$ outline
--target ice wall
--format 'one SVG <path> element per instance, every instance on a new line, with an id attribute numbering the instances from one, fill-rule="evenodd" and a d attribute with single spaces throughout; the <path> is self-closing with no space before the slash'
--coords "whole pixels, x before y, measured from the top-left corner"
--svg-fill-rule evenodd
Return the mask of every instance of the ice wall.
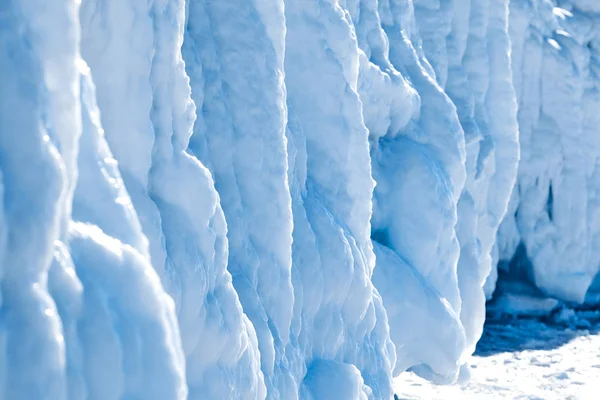
<path id="1" fill-rule="evenodd" d="M 512 88 L 508 49 L 508 1 L 461 3 L 446 2 L 439 7 L 407 1 L 288 1 L 267 6 L 262 2 L 214 2 L 188 1 L 183 53 L 198 113 L 189 150 L 212 170 L 228 224 L 230 243 L 229 267 L 246 313 L 257 331 L 263 372 L 269 395 L 293 398 L 299 394 L 298 382 L 309 378 L 313 362 L 334 369 L 339 365 L 321 360 L 341 360 L 356 365 L 376 397 L 385 393 L 385 362 L 398 373 L 412 366 L 423 375 L 442 382 L 454 381 L 466 356 L 472 352 L 482 330 L 485 300 L 482 287 L 491 268 L 493 243 L 515 179 L 518 151 L 515 96 Z M 391 338 L 396 344 L 395 356 L 390 355 L 383 310 L 370 283 L 374 258 L 365 229 L 371 232 L 381 256 L 373 277 L 387 309 L 395 311 L 389 321 Z M 421 325 L 423 336 L 406 334 L 406 326 Z M 421 343 L 438 343 L 438 352 L 427 349 Z M 364 310 L 383 316 L 372 322 Z M 304 383 L 300 387 L 300 396 L 311 391 Z M 441 324 L 449 328 L 447 334 L 438 334 Z M 346 334 L 360 329 L 362 336 Z M 376 353 L 371 360 L 363 354 Z"/>
<path id="2" fill-rule="evenodd" d="M 437 81 L 454 103 L 465 136 L 467 180 L 457 205 L 458 216 L 456 230 L 461 247 L 457 270 L 462 303 L 460 314 L 466 333 L 468 352 L 472 352 L 481 334 L 485 312 L 484 294 L 482 288 L 492 268 L 498 262 L 494 247 L 498 227 L 506 211 L 509 198 L 515 180 L 519 155 L 518 131 L 516 115 L 517 109 L 511 76 L 508 27 L 508 0 L 487 0 L 486 1 L 456 2 L 443 1 L 438 4 L 422 1 L 415 1 L 415 15 L 423 43 L 423 50 L 434 70 Z"/>
<path id="3" fill-rule="evenodd" d="M 350 23 L 337 3 L 327 3 L 328 15 L 307 14 L 303 3 L 273 9 L 259 2 L 247 9 L 248 32 L 223 23 L 232 14 L 226 3 L 87 0 L 81 5 L 67 1 L 47 7 L 23 1 L 10 2 L 2 11 L 3 64 L 17 79 L 2 80 L 3 200 L 6 265 L 31 256 L 30 266 L 4 271 L 2 322 L 5 341 L 1 386 L 6 398 L 265 398 L 324 398 L 346 387 L 348 397 L 389 398 L 395 354 L 382 301 L 370 280 L 375 261 L 370 238 L 372 181 L 366 129 L 352 71 L 359 55 Z M 342 66 L 325 51 L 311 73 L 283 60 L 283 46 L 289 49 L 289 59 L 309 59 L 303 44 L 308 37 L 316 50 L 326 37 L 346 64 Z M 248 65 L 244 76 L 229 62 L 226 44 L 245 38 L 251 41 L 245 54 L 232 47 L 230 56 L 244 61 L 256 56 L 256 67 Z M 187 23 L 191 15 L 200 25 L 207 16 L 224 29 L 208 31 L 218 51 L 212 59 L 206 33 Z M 312 79 L 312 74 L 328 69 L 334 79 L 328 90 Z M 317 120 L 312 115 L 319 100 L 333 104 L 343 95 L 339 108 L 324 108 Z M 188 63 L 191 87 L 182 58 L 184 26 L 189 36 L 183 54 L 201 61 Z M 350 144 L 340 152 L 347 124 L 353 126 Z M 217 195 L 210 175 L 197 158 L 211 166 L 221 195 Z M 295 81 L 287 90 L 283 80 L 285 66 Z M 224 216 L 230 219 L 230 257 Z M 13 142 L 12 130 L 31 132 Z M 288 105 L 295 113 L 293 126 L 287 124 Z M 332 25 L 331 32 L 315 29 L 312 24 Z M 230 127 L 231 141 L 219 143 L 226 131 Z M 321 136 L 332 129 L 332 138 L 321 142 Z M 242 312 L 238 292 L 249 318 Z"/>
<path id="4" fill-rule="evenodd" d="M 157 271 L 166 290 L 175 301 L 183 351 L 190 398 L 264 398 L 265 390 L 254 328 L 243 313 L 229 273 L 226 269 L 228 252 L 225 220 L 211 176 L 201 163 L 186 152 L 195 116 L 195 108 L 181 54 L 186 4 L 182 1 L 139 1 L 85 0 L 81 9 L 82 55 L 90 65 L 97 86 L 98 100 L 107 141 L 113 150 L 132 200 L 150 244 L 150 260 Z"/>
<path id="5" fill-rule="evenodd" d="M 577 302 L 600 291 L 600 231 L 598 192 L 600 5 L 590 0 L 130 0 L 6 0 L 0 8 L 0 398 L 313 399 L 346 398 L 391 399 L 391 378 L 408 369 L 441 383 L 456 381 L 482 332 L 486 296 L 492 295 L 497 277 L 496 263 L 525 267 L 518 271 L 548 295 Z"/>
<path id="6" fill-rule="evenodd" d="M 310 393 L 314 399 L 326 398 L 328 382 L 320 377 L 329 369 L 334 387 L 362 386 L 361 395 L 367 398 L 389 398 L 392 394 L 389 385 L 395 354 L 382 301 L 371 281 L 375 261 L 370 236 L 371 201 L 373 186 L 368 144 L 368 133 L 362 117 L 362 104 L 357 91 L 359 52 L 351 18 L 337 1 L 315 1 L 294 0 L 285 2 L 286 32 L 285 70 L 289 116 L 288 131 L 290 162 L 289 176 L 294 212 L 294 226 L 293 265 L 298 272 L 293 283 L 300 308 L 296 312 L 294 329 L 299 338 L 300 347 L 307 349 L 310 362 L 301 390 Z"/>
<path id="7" fill-rule="evenodd" d="M 421 52 L 411 3 L 398 1 L 355 5 L 352 9 L 362 52 L 359 79 L 367 126 L 370 130 L 373 176 L 377 183 L 374 194 L 372 228 L 378 262 L 373 279 L 381 294 L 388 313 L 391 336 L 396 345 L 398 362 L 395 371 L 400 372 L 413 365 L 420 374 L 441 381 L 454 380 L 465 348 L 465 333 L 459 318 L 461 301 L 456 270 L 459 248 L 454 227 L 456 223 L 456 204 L 465 180 L 463 133 L 453 105 L 434 80 L 430 67 Z M 426 328 L 421 332 L 433 350 L 438 342 L 443 352 L 425 350 L 418 342 L 423 338 L 417 331 L 407 332 L 407 327 L 416 325 L 433 327 L 443 320 L 448 330 L 442 336 Z M 422 316 L 418 314 L 424 309 L 428 311 Z M 381 102 L 389 104 L 381 108 Z"/>
<path id="8" fill-rule="evenodd" d="M 495 262 L 493 248 L 498 227 L 505 212 L 515 176 L 519 154 L 516 103 L 511 81 L 508 28 L 508 1 L 447 1 L 437 2 L 415 1 L 362 1 L 349 8 L 356 26 L 359 44 L 364 53 L 361 63 L 360 90 L 366 124 L 370 131 L 373 174 L 377 184 L 374 196 L 373 234 L 378 262 L 373 280 L 381 291 L 388 314 L 392 337 L 398 346 L 398 371 L 412 366 L 418 373 L 441 382 L 452 381 L 460 370 L 462 360 L 473 351 L 482 329 L 485 316 L 484 283 Z M 443 350 L 424 349 L 416 343 L 424 336 L 430 344 L 438 343 Z M 408 335 L 405 327 L 413 324 L 431 327 Z M 435 329 L 441 320 L 447 329 L 442 336 Z M 424 316 L 418 314 L 423 308 L 428 309 Z"/>
<path id="9" fill-rule="evenodd" d="M 172 300 L 164 291 L 148 257 L 147 243 L 103 137 L 87 67 L 79 56 L 79 23 L 77 2 L 61 1 L 51 4 L 34 0 L 3 3 L 0 15 L 1 66 L 3 75 L 0 81 L 0 168 L 2 172 L 2 272 L 0 397 L 9 399 L 64 399 L 141 397 L 150 399 L 185 398 L 187 393 L 182 348 Z M 101 230 L 110 230 L 112 217 L 121 221 L 118 229 L 111 238 Z M 94 183 L 86 188 L 79 184 L 78 169 Z"/>
<path id="10" fill-rule="evenodd" d="M 293 385 L 300 379 L 286 364 L 285 349 L 289 342 L 294 300 L 291 271 L 292 261 L 292 218 L 291 201 L 287 179 L 287 157 L 285 135 L 287 112 L 285 105 L 285 87 L 283 83 L 283 54 L 285 35 L 283 3 L 241 0 L 222 2 L 191 0 L 187 2 L 187 13 L 183 53 L 195 103 L 199 113 L 195 122 L 189 150 L 211 169 L 228 225 L 228 235 L 230 248 L 228 267 L 233 276 L 233 283 L 248 316 L 257 332 L 262 368 L 270 397 L 292 398 L 299 389 Z"/>
<path id="11" fill-rule="evenodd" d="M 327 391 L 323 385 L 334 387 L 352 386 L 368 398 L 390 398 L 391 368 L 395 359 L 383 306 L 370 281 L 374 260 L 369 237 L 372 187 L 368 149 L 368 133 L 362 121 L 360 103 L 356 91 L 356 64 L 358 52 L 351 25 L 337 2 L 287 1 L 268 5 L 261 1 L 215 2 L 198 0 L 188 2 L 187 26 L 183 52 L 199 117 L 195 123 L 190 150 L 211 169 L 228 222 L 230 243 L 229 268 L 244 308 L 257 330 L 263 371 L 270 398 L 325 398 Z"/>
<path id="12" fill-rule="evenodd" d="M 593 1 L 513 1 L 510 5 L 510 33 L 512 40 L 512 63 L 516 93 L 519 104 L 519 121 L 522 153 L 518 179 L 507 216 L 502 225 L 498 242 L 501 258 L 508 261 L 516 254 L 513 265 L 521 265 L 530 280 L 546 294 L 563 300 L 582 302 L 600 266 L 600 229 L 598 193 L 599 146 L 598 131 L 600 124 L 599 64 L 600 36 L 600 4 Z M 494 274 L 488 284 L 488 296 L 496 279 Z M 508 262 L 500 265 L 508 268 Z"/>

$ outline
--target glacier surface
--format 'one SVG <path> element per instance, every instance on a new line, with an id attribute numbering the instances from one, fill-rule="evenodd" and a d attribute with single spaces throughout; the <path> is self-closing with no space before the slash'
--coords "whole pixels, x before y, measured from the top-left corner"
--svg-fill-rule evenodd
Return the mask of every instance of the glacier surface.
<path id="1" fill-rule="evenodd" d="M 407 370 L 440 384 L 468 377 L 466 362 L 482 334 L 487 299 L 531 285 L 539 294 L 573 302 L 596 301 L 600 292 L 600 209 L 598 180 L 600 108 L 600 5 L 594 0 L 270 0 L 2 0 L 0 12 L 0 399 L 392 399 L 392 378 Z"/>
<path id="2" fill-rule="evenodd" d="M 600 217 L 598 205 L 599 152 L 598 129 L 600 123 L 600 3 L 593 1 L 512 1 L 510 7 L 510 35 L 513 41 L 511 62 L 514 73 L 514 85 L 519 105 L 519 126 L 522 153 L 517 182 L 510 204 L 507 216 L 501 227 L 498 242 L 500 258 L 507 261 L 517 254 L 512 264 L 523 270 L 529 279 L 544 293 L 565 301 L 584 302 L 587 293 L 593 297 L 598 288 L 589 289 L 600 267 Z M 510 269 L 510 263 L 499 264 L 505 270 Z"/>

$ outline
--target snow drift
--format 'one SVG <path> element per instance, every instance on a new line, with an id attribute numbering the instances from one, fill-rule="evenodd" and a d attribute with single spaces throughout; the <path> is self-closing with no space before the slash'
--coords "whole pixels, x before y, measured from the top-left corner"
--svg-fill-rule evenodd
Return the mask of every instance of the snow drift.
<path id="1" fill-rule="evenodd" d="M 8 0 L 0 9 L 0 398 L 39 399 L 275 399 L 392 399 L 392 378 L 408 369 L 439 383 L 456 381 L 482 332 L 486 296 L 493 295 L 499 261 L 539 287 L 544 293 L 566 300 L 583 301 L 599 268 L 596 169 L 600 149 L 594 135 L 598 125 L 598 7 L 593 1 L 425 0 L 61 0 L 48 4 L 40 0 Z"/>

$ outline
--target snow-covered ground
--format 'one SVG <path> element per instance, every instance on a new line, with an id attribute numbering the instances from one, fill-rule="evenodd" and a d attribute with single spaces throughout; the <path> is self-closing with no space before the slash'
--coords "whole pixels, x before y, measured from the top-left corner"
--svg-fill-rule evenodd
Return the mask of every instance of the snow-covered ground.
<path id="1" fill-rule="evenodd" d="M 395 387 L 398 398 L 415 400 L 422 399 L 432 400 L 441 399 L 549 399 L 598 399 L 600 391 L 600 311 L 564 309 L 553 312 L 552 317 L 532 318 L 491 318 L 486 324 L 483 337 L 479 343 L 476 354 L 470 359 L 471 377 L 467 383 L 445 386 L 435 385 L 409 372 L 401 375 L 395 380 Z"/>

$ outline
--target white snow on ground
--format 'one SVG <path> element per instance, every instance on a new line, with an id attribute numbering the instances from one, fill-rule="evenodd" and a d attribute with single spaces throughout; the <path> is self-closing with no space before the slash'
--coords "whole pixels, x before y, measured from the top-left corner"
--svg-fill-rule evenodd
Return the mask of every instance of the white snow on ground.
<path id="1" fill-rule="evenodd" d="M 487 323 L 476 353 L 468 362 L 471 369 L 471 376 L 468 383 L 448 386 L 439 386 L 431 383 L 410 372 L 400 375 L 395 382 L 395 388 L 398 398 L 415 400 L 460 399 L 542 399 L 546 400 L 581 399 L 597 399 L 600 392 L 600 321 L 600 311 L 577 311 L 566 308 L 554 312 L 554 317 L 541 318 L 493 319 Z"/>

